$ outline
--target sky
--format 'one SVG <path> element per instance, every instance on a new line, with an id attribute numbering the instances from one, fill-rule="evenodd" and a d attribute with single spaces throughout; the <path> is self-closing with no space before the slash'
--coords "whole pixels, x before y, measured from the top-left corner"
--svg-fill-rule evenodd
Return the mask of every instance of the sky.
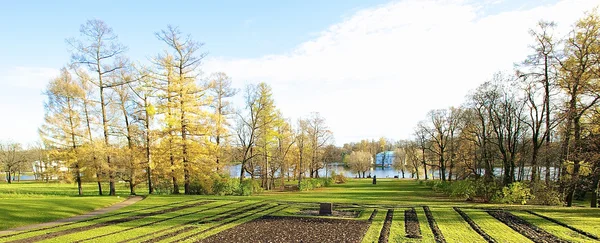
<path id="1" fill-rule="evenodd" d="M 67 64 L 70 56 L 65 39 L 78 36 L 79 26 L 89 19 L 101 19 L 109 25 L 129 49 L 126 54 L 130 59 L 143 62 L 166 48 L 153 34 L 169 25 L 177 26 L 196 40 L 205 44 L 202 50 L 208 53 L 201 67 L 206 76 L 214 72 L 225 72 L 233 79 L 233 86 L 241 89 L 251 83 L 265 82 L 271 85 L 277 107 L 291 120 L 307 116 L 312 112 L 319 112 L 326 120 L 335 137 L 335 144 L 384 137 L 391 139 L 409 139 L 417 123 L 425 118 L 429 110 L 461 105 L 468 93 L 500 71 L 510 71 L 530 53 L 532 40 L 528 33 L 540 19 L 556 21 L 558 37 L 566 36 L 572 25 L 588 11 L 600 4 L 595 0 L 404 0 L 398 1 L 366 0 L 214 1 L 178 1 L 174 4 L 163 1 L 78 1 L 23 1 L 4 2 L 0 12 L 0 141 L 13 140 L 27 145 L 39 140 L 37 129 L 43 122 L 45 98 L 43 92 L 49 80 L 58 75 L 58 69 Z M 234 100 L 238 108 L 242 106 L 241 92 Z"/>

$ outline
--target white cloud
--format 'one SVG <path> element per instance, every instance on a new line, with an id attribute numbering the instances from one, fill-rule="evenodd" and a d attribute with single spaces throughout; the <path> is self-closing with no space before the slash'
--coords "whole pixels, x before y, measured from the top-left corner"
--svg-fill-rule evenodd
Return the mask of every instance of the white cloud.
<path id="1" fill-rule="evenodd" d="M 249 59 L 233 59 L 213 58 L 208 60 L 204 68 L 206 72 L 223 71 L 239 83 L 264 81 L 272 85 L 277 104 L 285 115 L 294 118 L 306 115 L 312 111 L 319 111 L 326 118 L 335 135 L 337 144 L 382 136 L 399 139 L 409 137 L 415 125 L 430 109 L 461 105 L 468 91 L 489 78 L 494 72 L 511 69 L 514 63 L 523 60 L 529 51 L 530 38 L 527 32 L 540 18 L 559 22 L 558 30 L 565 34 L 571 24 L 596 5 L 596 1 L 564 0 L 554 4 L 484 16 L 480 16 L 482 6 L 461 1 L 429 1 L 407 0 L 362 10 L 340 23 L 332 25 L 312 40 L 300 44 L 290 52 Z"/>

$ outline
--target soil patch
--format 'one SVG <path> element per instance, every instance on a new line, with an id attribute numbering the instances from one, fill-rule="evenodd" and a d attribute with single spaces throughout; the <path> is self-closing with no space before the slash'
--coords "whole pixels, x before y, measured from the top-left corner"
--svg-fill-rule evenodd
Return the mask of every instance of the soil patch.
<path id="1" fill-rule="evenodd" d="M 444 237 L 442 233 L 439 229 L 435 220 L 428 206 L 423 206 L 424 211 L 428 221 L 430 228 L 432 229 L 432 233 L 434 234 L 435 241 L 438 243 L 444 243 L 446 242 Z"/>
<path id="2" fill-rule="evenodd" d="M 375 208 L 374 210 L 370 216 L 368 220 L 370 222 L 372 222 L 376 216 L 378 212 L 377 208 L 376 210 Z"/>
<path id="3" fill-rule="evenodd" d="M 255 204 L 247 205 L 243 207 L 237 208 L 231 211 L 226 212 L 207 217 L 207 218 L 200 220 L 189 221 L 185 223 L 185 227 L 169 233 L 144 241 L 144 243 L 156 242 L 173 237 L 177 235 L 181 234 L 197 229 L 197 226 L 189 226 L 195 224 L 203 224 L 211 222 L 218 222 L 231 217 L 234 217 L 234 214 L 240 214 L 246 211 L 251 211 L 266 205 L 266 202 L 261 204 Z M 180 226 L 174 226 L 167 229 L 162 230 L 160 231 L 152 233 L 154 234 L 161 233 L 178 227 Z"/>
<path id="4" fill-rule="evenodd" d="M 222 207 L 236 203 L 237 202 L 233 202 L 229 203 L 212 207 L 206 208 L 196 211 L 188 213 L 176 215 L 176 216 L 166 218 L 148 223 L 141 225 L 117 231 L 102 235 L 97 236 L 74 242 L 75 243 L 92 240 L 100 238 L 125 232 L 145 227 L 149 226 L 170 220 L 177 218 L 184 217 L 190 215 L 195 214 L 214 209 Z M 190 224 L 194 222 L 196 222 L 196 220 L 193 221 L 184 223 L 185 224 Z M 178 226 L 174 226 L 170 228 L 174 228 Z M 131 239 L 124 242 L 126 242 L 134 239 Z M 158 233 L 160 232 L 156 232 L 154 233 Z M 141 237 L 145 237 L 145 234 L 144 236 Z"/>
<path id="5" fill-rule="evenodd" d="M 503 211 L 487 211 L 490 215 L 502 222 L 514 230 L 530 239 L 535 242 L 538 243 L 546 242 L 551 243 L 560 243 L 567 242 L 530 223 L 516 216 L 509 212 Z"/>
<path id="6" fill-rule="evenodd" d="M 474 230 L 486 240 L 487 242 L 492 243 L 496 243 L 496 241 L 479 227 L 470 217 L 459 208 L 457 207 L 453 207 L 454 210 L 470 225 L 473 230 Z"/>
<path id="7" fill-rule="evenodd" d="M 560 225 L 581 234 L 593 239 L 598 240 L 600 240 L 600 238 L 597 236 L 588 232 L 581 230 L 554 219 L 540 214 L 534 212 L 529 210 L 524 210 L 527 212 L 531 214 L 545 219 L 552 222 Z"/>
<path id="8" fill-rule="evenodd" d="M 85 231 L 101 227 L 117 224 L 123 223 L 152 216 L 158 215 L 185 209 L 198 206 L 209 203 L 209 201 L 203 201 L 196 203 L 170 208 L 158 211 L 145 213 L 128 217 L 112 220 L 91 225 L 68 229 L 61 231 L 31 237 L 14 241 L 10 241 L 10 243 L 20 243 L 35 242 L 50 239 L 69 234 Z"/>
<path id="9" fill-rule="evenodd" d="M 411 238 L 415 238 L 419 239 L 422 238 L 418 217 L 414 208 L 409 209 L 404 211 L 405 227 L 406 237 Z"/>
<path id="10" fill-rule="evenodd" d="M 354 218 L 358 217 L 359 213 L 358 211 L 347 211 L 333 210 L 331 216 L 343 218 Z M 313 216 L 320 216 L 319 214 L 319 210 L 302 210 L 297 213 L 298 215 Z"/>
<path id="11" fill-rule="evenodd" d="M 361 242 L 362 238 L 366 232 L 370 223 L 368 222 L 357 220 L 321 218 L 284 217 L 266 216 L 255 220 L 251 221 L 230 229 L 226 230 L 202 240 L 199 242 L 299 242 Z"/>
<path id="12" fill-rule="evenodd" d="M 256 214 L 266 211 L 270 210 L 279 206 L 281 205 L 274 205 L 262 210 L 254 212 L 250 214 L 240 218 L 234 220 L 223 222 L 217 225 L 215 225 L 209 228 L 193 234 L 185 237 L 176 241 L 171 242 L 173 243 L 186 241 L 192 238 L 196 237 L 205 233 L 212 230 L 234 221 L 240 220 L 244 218 L 251 217 Z M 278 210 L 277 211 L 283 210 L 285 207 Z M 270 212 L 273 213 L 275 212 Z"/>
<path id="13" fill-rule="evenodd" d="M 390 230 L 393 218 L 393 214 L 394 210 L 393 209 L 389 209 L 387 212 L 386 217 L 384 222 L 383 227 L 380 233 L 380 236 L 378 240 L 379 243 L 387 243 L 389 238 Z"/>

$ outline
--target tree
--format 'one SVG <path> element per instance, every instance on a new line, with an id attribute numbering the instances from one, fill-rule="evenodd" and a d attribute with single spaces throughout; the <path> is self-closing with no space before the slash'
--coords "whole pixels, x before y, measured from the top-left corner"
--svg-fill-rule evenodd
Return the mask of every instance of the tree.
<path id="1" fill-rule="evenodd" d="M 360 178 L 360 173 L 362 173 L 362 178 L 365 178 L 365 174 L 371 167 L 371 165 L 373 161 L 373 159 L 370 153 L 362 151 L 353 151 L 350 155 L 348 159 L 348 165 L 350 169 L 358 173 L 358 174 Z"/>
<path id="2" fill-rule="evenodd" d="M 598 69 L 599 64 L 597 58 L 600 54 L 600 17 L 595 9 L 578 21 L 566 41 L 564 50 L 565 60 L 559 60 L 559 72 L 558 85 L 567 94 L 567 100 L 565 127 L 563 138 L 561 161 L 572 161 L 573 165 L 573 170 L 570 176 L 570 180 L 565 190 L 567 206 L 571 206 L 575 189 L 579 179 L 579 174 L 581 158 L 578 158 L 578 153 L 581 147 L 582 135 L 582 126 L 581 121 L 584 114 L 597 104 L 600 99 L 599 89 L 597 82 L 599 75 Z"/>
<path id="3" fill-rule="evenodd" d="M 260 83 L 257 85 L 250 85 L 246 87 L 245 102 L 245 107 L 248 113 L 244 114 L 238 113 L 238 120 L 236 130 L 236 134 L 238 142 L 238 146 L 241 150 L 241 160 L 240 183 L 242 182 L 246 172 L 253 175 L 255 169 L 252 160 L 258 156 L 262 156 L 262 165 L 263 175 L 268 174 L 267 170 L 269 161 L 269 144 L 275 140 L 274 128 L 277 122 L 281 121 L 279 113 L 275 108 L 272 96 L 271 88 L 265 83 Z M 263 181 L 263 186 L 268 185 L 267 181 Z"/>
<path id="4" fill-rule="evenodd" d="M 203 112 L 201 108 L 208 105 L 208 100 L 206 94 L 206 90 L 196 84 L 197 77 L 200 73 L 199 67 L 202 59 L 206 56 L 206 53 L 197 53 L 204 44 L 195 41 L 189 36 L 184 36 L 177 27 L 168 26 L 166 30 L 156 33 L 157 38 L 165 43 L 170 48 L 171 52 L 158 57 L 158 63 L 161 69 L 167 71 L 163 76 L 167 81 L 166 93 L 168 105 L 168 119 L 171 119 L 169 129 L 171 135 L 178 133 L 177 147 L 181 148 L 180 155 L 183 167 L 184 189 L 184 194 L 190 194 L 190 187 L 193 167 L 191 163 L 197 163 L 200 161 L 203 153 L 198 150 L 205 149 L 211 145 L 208 138 L 209 129 L 206 122 L 207 117 Z M 196 164 L 198 169 L 201 164 Z M 201 143 L 203 147 L 197 146 Z M 202 166 L 206 166 L 205 162 Z"/>
<path id="5" fill-rule="evenodd" d="M 133 86 L 130 85 L 131 90 L 137 99 L 135 99 L 137 110 L 134 112 L 136 119 L 142 123 L 144 145 L 146 164 L 146 174 L 149 194 L 154 193 L 152 178 L 153 165 L 152 160 L 152 131 L 150 127 L 153 121 L 154 116 L 156 112 L 156 108 L 152 103 L 152 98 L 156 91 L 153 87 L 156 85 L 154 79 L 145 73 L 148 71 L 141 71 L 145 74 L 140 75 L 142 76 L 137 85 Z"/>
<path id="6" fill-rule="evenodd" d="M 79 97 L 81 100 L 81 107 L 80 112 L 83 119 L 84 119 L 86 142 L 80 147 L 79 152 L 80 160 L 89 165 L 87 169 L 95 171 L 96 180 L 98 188 L 99 195 L 103 195 L 101 180 L 104 165 L 102 160 L 98 159 L 100 157 L 99 150 L 101 150 L 102 146 L 98 146 L 98 142 L 94 139 L 92 131 L 92 124 L 97 123 L 92 116 L 92 110 L 96 108 L 95 103 L 92 98 L 94 95 L 94 88 L 90 77 L 87 72 L 76 67 L 71 70 L 76 74 L 78 83 L 82 90 L 81 96 Z"/>
<path id="7" fill-rule="evenodd" d="M 415 140 L 421 152 L 421 163 L 423 167 L 424 171 L 425 180 L 428 180 L 427 167 L 425 152 L 428 150 L 430 145 L 428 141 L 427 136 L 426 128 L 423 122 L 420 122 L 415 130 Z"/>
<path id="8" fill-rule="evenodd" d="M 392 166 L 396 171 L 401 171 L 402 177 L 403 178 L 405 178 L 405 169 L 407 169 L 407 163 L 406 165 L 407 158 L 407 154 L 404 148 L 396 148 L 394 151 L 394 158 Z"/>
<path id="9" fill-rule="evenodd" d="M 308 120 L 308 127 L 307 134 L 309 138 L 310 143 L 310 150 L 312 153 L 311 158 L 311 162 L 309 167 L 310 171 L 310 178 L 318 177 L 318 170 L 324 166 L 321 161 L 323 149 L 332 138 L 332 133 L 327 126 L 323 117 L 317 112 L 310 113 Z"/>
<path id="10" fill-rule="evenodd" d="M 78 110 L 81 105 L 81 98 L 84 92 L 78 84 L 73 80 L 71 75 L 66 68 L 62 68 L 60 75 L 49 83 L 46 92 L 48 101 L 45 105 L 45 122 L 40 129 L 40 133 L 45 143 L 55 150 L 58 160 L 64 162 L 75 169 L 74 172 L 78 188 L 78 194 L 83 195 L 81 174 L 84 166 L 78 154 L 78 150 L 85 138 L 83 124 Z"/>
<path id="11" fill-rule="evenodd" d="M 80 29 L 80 35 L 81 39 L 71 39 L 67 41 L 72 46 L 72 60 L 74 64 L 86 66 L 92 72 L 96 75 L 95 80 L 90 80 L 97 88 L 100 98 L 100 102 L 102 121 L 102 127 L 105 147 L 110 147 L 109 136 L 109 116 L 107 112 L 108 99 L 106 94 L 107 90 L 125 84 L 118 80 L 108 81 L 107 77 L 124 67 L 125 63 L 122 58 L 123 53 L 128 49 L 118 42 L 118 38 L 111 28 L 106 25 L 103 21 L 95 19 L 87 21 Z M 114 169 L 111 163 L 111 154 L 106 152 L 106 161 L 108 165 L 109 183 L 109 195 L 115 195 Z"/>
<path id="12" fill-rule="evenodd" d="M 431 127 L 424 127 L 423 130 L 427 133 L 432 145 L 432 146 L 428 149 L 438 157 L 438 164 L 440 175 L 440 179 L 444 181 L 446 180 L 446 160 L 447 150 L 449 146 L 450 140 L 448 117 L 447 111 L 442 109 L 433 110 L 428 113 L 429 118 Z"/>
<path id="13" fill-rule="evenodd" d="M 131 90 L 131 84 L 134 84 L 133 80 L 136 79 L 130 70 L 124 68 L 120 70 L 120 79 L 130 84 L 126 86 L 124 85 L 115 87 L 115 92 L 117 95 L 117 100 L 116 104 L 121 112 L 123 125 L 119 132 L 126 140 L 127 146 L 120 149 L 122 162 L 119 174 L 122 180 L 129 183 L 130 193 L 132 195 L 136 195 L 135 186 L 140 182 L 137 171 L 141 169 L 139 156 L 139 146 L 137 146 L 140 142 L 139 123 L 136 123 L 135 115 L 136 103 L 133 99 Z"/>
<path id="14" fill-rule="evenodd" d="M 298 187 L 300 188 L 301 183 L 305 170 L 303 163 L 305 158 L 308 140 L 308 121 L 303 118 L 298 119 L 298 124 L 296 134 L 296 141 L 298 153 L 298 169 L 297 167 L 298 175 Z"/>
<path id="15" fill-rule="evenodd" d="M 531 159 L 532 173 L 532 181 L 540 180 L 537 174 L 538 154 L 543 142 L 546 150 L 545 163 L 545 180 L 548 185 L 550 178 L 550 156 L 547 154 L 550 150 L 551 141 L 550 132 L 554 125 L 551 123 L 551 93 L 552 89 L 556 84 L 556 48 L 557 44 L 553 35 L 553 32 L 556 25 L 555 22 L 539 21 L 537 25 L 537 29 L 530 29 L 529 33 L 535 41 L 531 47 L 534 52 L 524 61 L 523 65 L 526 71 L 519 71 L 524 78 L 525 83 L 526 103 L 529 110 L 529 119 L 525 122 L 532 132 L 532 155 Z M 538 91 L 543 90 L 541 100 Z"/>
<path id="16" fill-rule="evenodd" d="M 223 147 L 227 145 L 227 140 L 230 136 L 229 127 L 229 122 L 230 116 L 234 114 L 231 103 L 228 99 L 234 96 L 238 91 L 231 86 L 231 80 L 225 73 L 219 72 L 211 75 L 209 83 L 209 90 L 208 90 L 212 97 L 211 107 L 214 111 L 212 119 L 214 126 L 212 133 L 212 139 L 215 144 L 216 151 L 214 151 L 217 172 L 220 172 L 222 166 L 220 162 L 223 156 Z"/>
<path id="17" fill-rule="evenodd" d="M 2 166 L 3 170 L 6 174 L 7 183 L 11 184 L 13 181 L 13 176 L 17 170 L 22 164 L 26 162 L 25 154 L 20 143 L 10 142 L 4 142 L 0 143 L 0 166 Z"/>

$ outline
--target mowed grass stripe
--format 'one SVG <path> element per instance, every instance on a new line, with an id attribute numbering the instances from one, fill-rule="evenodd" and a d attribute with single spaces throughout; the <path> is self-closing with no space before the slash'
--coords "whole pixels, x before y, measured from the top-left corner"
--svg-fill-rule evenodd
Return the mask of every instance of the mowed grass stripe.
<path id="1" fill-rule="evenodd" d="M 173 243 L 178 242 L 197 242 L 200 240 L 210 236 L 227 229 L 231 228 L 248 221 L 285 209 L 289 205 L 281 205 L 274 203 L 270 203 L 272 204 L 264 205 L 267 207 L 262 207 L 256 210 L 252 210 L 250 213 L 246 213 L 239 216 L 228 219 L 220 223 L 199 231 L 180 239 L 172 241 L 168 241 Z"/>
<path id="2" fill-rule="evenodd" d="M 512 214 L 528 222 L 533 225 L 538 227 L 555 236 L 563 240 L 571 242 L 599 242 L 593 240 L 586 236 L 578 233 L 562 226 L 535 215 L 530 214 L 526 212 L 518 211 L 514 211 Z M 595 226 L 598 227 L 598 225 Z"/>
<path id="3" fill-rule="evenodd" d="M 453 207 L 454 211 L 456 211 L 463 219 L 465 221 L 469 224 L 474 231 L 475 231 L 487 241 L 487 242 L 492 243 L 496 243 L 497 241 L 480 228 L 481 227 L 475 222 L 464 212 L 461 209 L 457 207 Z"/>
<path id="4" fill-rule="evenodd" d="M 9 242 L 14 243 L 20 243 L 35 242 L 45 240 L 79 232 L 115 224 L 119 224 L 143 218 L 157 215 L 181 210 L 192 207 L 197 206 L 208 203 L 208 201 L 201 201 L 193 203 L 180 206 L 173 207 L 152 212 L 144 213 L 139 214 L 127 217 L 119 218 L 112 220 L 104 222 L 78 227 L 68 229 L 51 233 L 39 235 L 23 239 L 12 241 Z"/>
<path id="5" fill-rule="evenodd" d="M 88 240 L 94 240 L 101 237 L 112 235 L 132 230 L 136 228 L 145 227 L 158 223 L 172 219 L 196 213 L 197 212 L 205 209 L 214 206 L 214 202 L 197 206 L 153 216 L 141 218 L 141 219 L 129 221 L 124 223 L 105 226 L 78 233 L 55 238 L 46 242 L 82 242 Z"/>
<path id="6" fill-rule="evenodd" d="M 528 243 L 532 243 L 532 241 L 496 219 L 484 211 L 479 210 L 475 209 L 470 209 L 462 208 L 462 211 L 466 214 L 485 232 L 498 242 L 513 242 Z"/>
<path id="7" fill-rule="evenodd" d="M 12 237 L 18 235 L 37 232 L 52 229 L 71 225 L 84 222 L 88 222 L 92 221 L 125 214 L 133 213 L 141 211 L 148 210 L 176 205 L 188 202 L 197 201 L 201 199 L 194 199 L 190 200 L 188 199 L 180 201 L 174 201 L 168 197 L 169 201 L 167 202 L 159 202 L 160 204 L 148 207 L 149 203 L 151 205 L 148 201 L 158 201 L 146 198 L 141 201 L 137 203 L 116 211 L 103 214 L 98 216 L 75 222 L 67 223 L 59 225 L 34 229 L 15 233 L 11 234 L 0 235 L 0 239 Z M 164 199 L 163 197 L 159 199 Z"/>
<path id="8" fill-rule="evenodd" d="M 171 203 L 166 198 L 159 198 L 159 200 L 147 201 L 144 200 L 128 207 L 124 209 L 118 210 L 111 214 L 99 218 L 86 220 L 59 226 L 51 227 L 49 229 L 37 230 L 18 234 L 4 239 L 0 239 L 0 242 L 9 242 L 24 239 L 41 235 L 53 234 L 61 231 L 70 230 L 81 227 L 87 227 L 96 224 L 117 220 L 124 217 L 133 216 L 145 213 L 156 212 L 167 208 L 171 208 L 181 204 L 185 205 L 201 201 L 201 199 L 178 201 Z M 124 210 L 135 205 L 135 206 L 140 208 L 135 210 Z M 153 206 L 144 208 L 146 202 Z M 161 205 L 154 205 L 156 204 L 163 204 Z"/>
<path id="9" fill-rule="evenodd" d="M 385 220 L 381 232 L 380 230 L 380 234 L 378 240 L 379 243 L 388 243 L 391 228 L 392 220 L 393 222 L 394 209 L 388 209 L 387 211 Z"/>
<path id="10" fill-rule="evenodd" d="M 166 215 L 167 217 L 152 221 L 148 220 L 149 222 L 137 225 L 136 226 L 116 231 L 95 237 L 87 238 L 81 242 L 93 241 L 94 242 L 109 242 L 124 241 L 142 236 L 146 236 L 150 233 L 154 233 L 161 230 L 164 230 L 170 227 L 176 227 L 184 224 L 199 217 L 203 217 L 203 212 L 209 211 L 233 204 L 239 204 L 239 201 L 217 201 L 213 203 L 204 205 L 207 206 L 199 210 L 195 209 L 191 212 L 181 213 L 176 213 L 172 216 Z"/>
<path id="11" fill-rule="evenodd" d="M 472 229 L 466 221 L 464 221 L 462 217 L 450 207 L 437 207 L 430 209 L 433 217 L 435 220 L 440 231 L 441 231 L 446 242 L 486 242 L 479 234 Z"/>
<path id="12" fill-rule="evenodd" d="M 378 211 L 372 220 L 370 225 L 362 240 L 362 243 L 368 243 L 377 242 L 379 238 L 380 233 L 383 227 L 384 222 L 386 215 L 385 211 L 383 210 L 376 210 Z"/>
<path id="13" fill-rule="evenodd" d="M 593 234 L 582 230 L 562 222 L 556 219 L 548 217 L 542 214 L 540 214 L 530 210 L 525 210 L 526 212 L 545 219 L 552 222 L 562 226 L 570 229 L 576 232 L 586 236 L 592 239 L 596 240 L 600 240 L 600 238 L 597 236 Z"/>
<path id="14" fill-rule="evenodd" d="M 435 236 L 433 235 L 433 231 L 430 226 L 429 227 L 428 221 L 423 208 L 421 207 L 417 207 L 419 208 L 415 208 L 420 224 L 421 233 L 422 237 L 422 242 L 435 242 Z"/>
<path id="15" fill-rule="evenodd" d="M 252 207 L 244 211 L 246 212 L 233 217 L 234 213 L 227 214 L 224 216 L 219 216 L 220 220 L 214 220 L 218 217 L 214 217 L 208 220 L 204 220 L 198 224 L 202 226 L 195 225 L 187 227 L 179 231 L 175 234 L 169 235 L 172 236 L 179 237 L 179 241 L 184 241 L 182 240 L 193 238 L 207 231 L 228 223 L 240 218 L 246 217 L 260 212 L 266 210 L 265 208 L 266 206 L 268 210 L 269 205 L 273 205 L 273 204 L 264 203 L 259 205 Z M 171 240 L 170 237 L 162 237 L 159 242 L 167 242 Z M 276 205 L 270 207 L 278 206 Z"/>
<path id="16" fill-rule="evenodd" d="M 388 240 L 388 242 L 419 242 L 417 241 L 411 241 L 414 239 L 407 238 L 405 232 L 404 212 L 405 208 L 397 208 L 394 212 L 390 230 L 390 234 Z"/>
<path id="17" fill-rule="evenodd" d="M 218 218 L 231 217 L 236 214 L 241 214 L 247 211 L 255 210 L 264 206 L 268 204 L 261 201 L 258 202 L 254 201 L 247 201 L 246 204 L 236 205 L 232 208 L 228 207 L 224 207 L 216 212 L 212 212 L 205 217 L 199 219 L 197 218 L 183 223 L 183 224 L 170 227 L 153 233 L 145 237 L 139 237 L 135 239 L 129 240 L 126 242 L 157 242 L 174 236 L 183 234 L 190 231 L 193 231 L 199 224 L 208 225 L 213 222 Z"/>

